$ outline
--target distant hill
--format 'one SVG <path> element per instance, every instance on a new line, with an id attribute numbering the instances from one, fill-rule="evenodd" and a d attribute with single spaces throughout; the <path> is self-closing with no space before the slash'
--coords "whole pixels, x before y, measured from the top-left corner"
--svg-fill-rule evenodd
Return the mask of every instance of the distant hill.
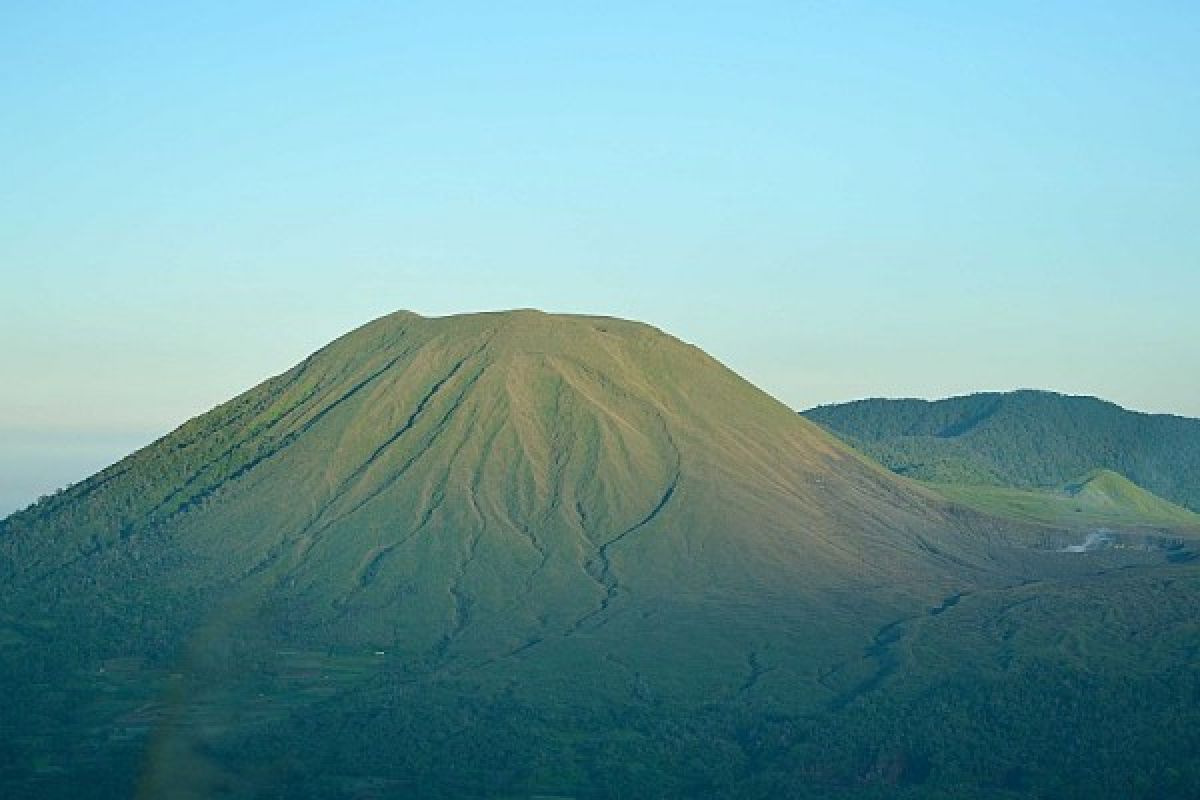
<path id="1" fill-rule="evenodd" d="M 1058 489 L 1025 489 L 988 485 L 928 484 L 947 498 L 982 512 L 1017 520 L 1066 528 L 1095 528 L 1099 527 L 1136 528 L 1152 527 L 1185 531 L 1200 531 L 1200 515 L 1163 499 L 1143 489 L 1117 473 L 1107 470 L 1097 470 Z"/>
<path id="2" fill-rule="evenodd" d="M 1151 492 L 1194 511 L 1200 511 L 1200 420 L 1170 415 L 1137 413 L 1103 400 L 1038 391 L 1025 390 L 1008 393 L 984 393 L 936 401 L 874 399 L 816 407 L 803 414 L 900 474 L 927 481 L 965 485 L 991 485 L 1021 488 L 1058 488 L 1093 470 L 1104 469 L 1116 472 Z"/>
<path id="3" fill-rule="evenodd" d="M 1200 518 L 1196 514 L 1166 501 L 1134 484 L 1123 476 L 1110 470 L 1095 470 L 1078 481 L 1068 484 L 1063 492 L 1082 509 L 1111 510 L 1115 511 L 1126 510 L 1148 517 L 1193 522 Z"/>

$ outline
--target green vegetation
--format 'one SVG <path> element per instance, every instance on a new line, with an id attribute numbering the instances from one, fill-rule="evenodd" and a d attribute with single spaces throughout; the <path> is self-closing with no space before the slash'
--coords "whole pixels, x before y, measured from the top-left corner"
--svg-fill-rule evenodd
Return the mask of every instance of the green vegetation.
<path id="1" fill-rule="evenodd" d="M 814 408 L 804 414 L 896 472 L 913 478 L 945 484 L 1005 486 L 1015 488 L 1058 488 L 1093 469 L 1112 470 L 1161 497 L 1195 511 L 1200 511 L 1200 420 L 1168 415 L 1141 414 L 1094 398 L 1066 396 L 1037 390 L 1007 393 L 985 393 L 936 401 L 874 399 Z"/>
<path id="2" fill-rule="evenodd" d="M 1140 488 L 1122 476 L 1107 470 L 1096 470 L 1078 481 L 1070 483 L 1058 490 L 1033 490 L 981 485 L 929 484 L 932 488 L 953 501 L 992 515 L 1063 528 L 1153 528 L 1200 532 L 1200 515 L 1164 500 Z"/>
<path id="3" fill-rule="evenodd" d="M 523 312 L 428 319 L 400 313 L 376 321 L 97 475 L 0 523 L 0 667 L 7 695 L 0 721 L 0 796 L 21 798 L 132 797 L 660 797 L 841 798 L 1182 797 L 1200 794 L 1197 656 L 1200 569 L 1186 534 L 1080 554 L 1059 551 L 1080 529 L 988 517 L 883 469 L 750 385 L 697 349 L 636 322 Z M 1185 514 L 1103 473 L 1058 498 L 1101 513 Z"/>

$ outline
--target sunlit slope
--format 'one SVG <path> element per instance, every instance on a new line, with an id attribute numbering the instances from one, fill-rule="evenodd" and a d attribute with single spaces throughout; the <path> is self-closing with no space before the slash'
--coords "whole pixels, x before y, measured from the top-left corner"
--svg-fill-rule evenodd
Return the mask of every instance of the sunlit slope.
<path id="1" fill-rule="evenodd" d="M 930 484 L 931 488 L 956 502 L 990 515 L 1061 528 L 1109 526 L 1120 528 L 1160 528 L 1184 532 L 1200 532 L 1200 515 L 1162 499 L 1143 489 L 1117 473 L 1106 470 L 1097 470 L 1058 489 L 1021 489 L 983 485 Z"/>
<path id="2" fill-rule="evenodd" d="M 1064 487 L 1064 493 L 1075 500 L 1080 507 L 1099 510 L 1128 511 L 1146 518 L 1172 520 L 1184 524 L 1200 522 L 1200 516 L 1158 497 L 1133 483 L 1123 476 L 1110 470 L 1095 470 Z"/>

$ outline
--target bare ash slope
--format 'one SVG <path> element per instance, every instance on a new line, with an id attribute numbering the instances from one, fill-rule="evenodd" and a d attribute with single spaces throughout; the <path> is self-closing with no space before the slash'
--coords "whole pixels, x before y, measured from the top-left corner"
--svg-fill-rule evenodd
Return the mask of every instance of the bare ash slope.
<path id="1" fill-rule="evenodd" d="M 406 312 L 383 317 L 333 342 L 296 367 L 229 402 L 76 487 L 5 521 L 0 542 L 0 569 L 17 597 L 34 607 L 55 595 L 59 604 L 129 609 L 201 640 L 236 634 L 315 648 L 388 652 L 415 673 L 479 669 L 512 658 L 533 669 L 620 652 L 683 693 L 739 686 L 765 647 L 802 673 L 826 655 L 855 653 L 879 624 L 938 603 L 944 595 L 998 579 L 987 541 L 939 498 L 865 460 L 699 350 L 646 325 L 613 319 L 519 311 L 428 319 Z M 693 671 L 687 682 L 671 682 L 679 671 Z"/>

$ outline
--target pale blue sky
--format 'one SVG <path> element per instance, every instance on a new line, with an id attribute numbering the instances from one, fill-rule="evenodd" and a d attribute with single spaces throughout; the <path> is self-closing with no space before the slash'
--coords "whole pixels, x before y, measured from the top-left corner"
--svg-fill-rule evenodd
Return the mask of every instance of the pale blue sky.
<path id="1" fill-rule="evenodd" d="M 699 345 L 794 407 L 867 396 L 940 396 L 977 390 L 1037 387 L 1102 396 L 1138 409 L 1200 415 L 1200 13 L 1196 3 L 789 3 L 0 3 L 0 514 L 88 472 L 296 361 L 337 334 L 398 307 L 429 314 L 515 307 L 614 314 L 649 321 Z"/>

